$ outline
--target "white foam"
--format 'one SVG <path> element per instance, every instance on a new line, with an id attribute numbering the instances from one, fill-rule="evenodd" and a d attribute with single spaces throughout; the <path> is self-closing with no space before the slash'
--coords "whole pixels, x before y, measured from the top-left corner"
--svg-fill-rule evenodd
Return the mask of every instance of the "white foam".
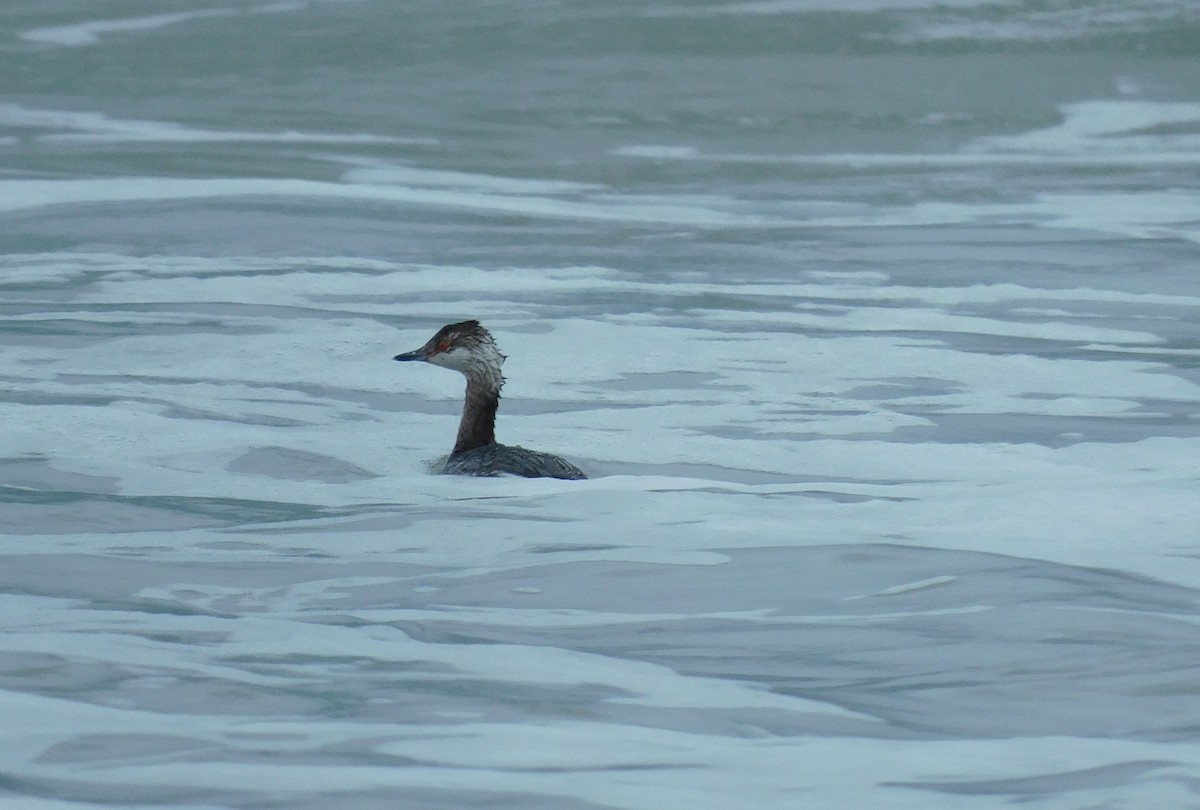
<path id="1" fill-rule="evenodd" d="M 1200 103 L 1133 100 L 1094 100 L 1063 105 L 1060 109 L 1064 120 L 1057 125 L 1016 135 L 992 136 L 979 139 L 969 147 L 969 151 L 981 153 L 1021 153 L 1029 155 L 1070 155 L 1078 159 L 1125 161 L 1141 164 L 1151 161 L 1200 161 Z M 1187 125 L 1184 131 L 1176 131 L 1168 125 Z M 1163 131 L 1155 132 L 1158 127 L 1168 127 Z"/>
<path id="2" fill-rule="evenodd" d="M 657 159 L 693 159 L 702 155 L 696 147 L 676 145 L 629 145 L 611 150 L 611 154 L 624 157 L 635 157 Z"/>
<path id="3" fill-rule="evenodd" d="M 432 139 L 349 133 L 262 132 L 197 129 L 174 123 L 143 120 L 113 119 L 104 113 L 33 109 L 14 104 L 0 104 L 0 126 L 19 128 L 58 130 L 34 135 L 37 140 L 46 142 L 115 143 L 217 143 L 222 142 L 328 144 L 435 144 Z"/>
<path id="4" fill-rule="evenodd" d="M 1158 524 L 1168 539 L 1172 523 L 1143 525 L 1122 503 L 1130 483 L 1183 473 L 1192 442 L 1097 445 L 1085 462 L 1082 449 L 890 442 L 862 437 L 931 426 L 931 414 L 1120 418 L 1145 416 L 1145 402 L 1200 401 L 1198 386 L 1164 370 L 1156 335 L 1059 314 L 1023 318 L 959 314 L 962 307 L 1047 298 L 1085 308 L 1089 302 L 1197 308 L 1197 297 L 1140 294 L 1101 289 L 1039 290 L 1012 284 L 919 288 L 890 285 L 876 274 L 817 282 L 734 285 L 639 281 L 603 268 L 476 270 L 335 257 L 223 258 L 44 254 L 6 257 L 5 283 L 86 284 L 73 298 L 86 314 L 48 306 L 13 323 L 84 319 L 103 334 L 107 325 L 139 324 L 132 332 L 85 342 L 65 354 L 20 344 L 7 348 L 13 392 L 63 398 L 59 405 L 6 404 L 7 446 L 12 454 L 53 452 L 54 464 L 82 474 L 117 476 L 130 492 L 228 495 L 221 481 L 235 481 L 243 497 L 387 502 L 400 487 L 428 505 L 445 498 L 446 480 L 426 476 L 421 460 L 443 453 L 452 436 L 461 394 L 460 378 L 433 368 L 401 368 L 387 359 L 428 339 L 429 325 L 392 329 L 380 319 L 430 318 L 430 312 L 482 314 L 509 356 L 501 437 L 564 454 L 578 461 L 733 466 L 778 475 L 816 475 L 832 482 L 824 487 L 734 486 L 723 499 L 697 492 L 712 482 L 634 477 L 588 482 L 583 504 L 568 495 L 582 490 L 571 482 L 453 481 L 455 492 L 467 497 L 543 497 L 562 504 L 561 518 L 573 522 L 593 509 L 639 510 L 653 526 L 659 552 L 669 557 L 745 543 L 783 529 L 828 538 L 832 524 L 846 541 L 869 541 L 877 519 L 936 544 L 939 535 L 920 526 L 959 526 L 998 497 L 1028 504 L 1090 487 L 1093 494 L 1068 510 L 1078 523 L 1057 528 L 1065 537 L 1053 552 L 1036 534 L 1021 542 L 1022 519 L 1010 515 L 968 542 L 981 551 L 1002 540 L 1011 552 L 1075 561 L 1084 546 L 1091 562 L 1172 577 L 1176 568 L 1152 553 L 1129 556 L 1120 538 Z M 571 292 L 612 296 L 745 296 L 746 304 L 703 311 L 706 329 L 678 328 L 653 315 L 555 321 L 552 333 L 526 331 L 530 318 L 495 302 Z M 227 471 L 248 449 L 282 443 L 381 475 L 334 485 Z M 938 337 L 961 333 L 1090 345 L 1095 357 L 962 352 Z M 326 398 L 322 390 L 419 397 L 434 406 L 417 412 L 381 412 L 367 404 Z M 206 335 L 201 346 L 184 331 L 196 306 L 249 308 L 222 316 L 242 329 Z M 821 501 L 823 491 L 874 502 L 871 521 L 850 525 L 855 511 Z M 335 528 L 347 549 L 386 549 L 390 538 Z M 419 552 L 427 561 L 461 561 L 471 547 L 452 543 Z M 705 378 L 675 380 L 681 357 L 704 357 Z M 521 404 L 543 400 L 576 403 L 578 409 L 523 414 Z M 485 500 L 522 528 L 510 535 L 519 545 L 538 530 L 494 502 Z M 571 528 L 572 538 L 604 542 L 603 510 L 594 532 Z M 72 403 L 79 397 L 118 397 L 120 409 Z M 352 308 L 330 318 L 328 294 L 355 300 Z M 943 482 L 874 487 L 845 481 L 863 479 Z M 807 311 L 792 304 L 825 299 L 841 312 Z M 255 309 L 265 301 L 294 313 L 289 321 Z M 894 392 L 856 393 L 898 379 Z M 803 518 L 791 507 L 797 496 L 809 499 Z M 704 526 L 674 525 L 679 514 L 690 515 Z M 737 532 L 745 520 L 761 528 L 746 538 Z M 546 525 L 544 543 L 557 542 L 557 524 Z M 193 411 L 186 419 L 173 412 L 172 400 Z M 756 299 L 775 302 L 769 313 L 750 305 Z M 962 548 L 963 536 L 947 534 L 944 542 Z M 130 301 L 158 309 L 130 313 Z M 1148 510 L 1157 502 L 1149 493 L 1138 497 Z M 1159 508 L 1179 511 L 1163 493 Z M 1057 481 L 1071 468 L 1069 489 Z"/>
<path id="5" fill-rule="evenodd" d="M 291 179 L 182 179 L 153 177 L 128 178 L 53 180 L 0 180 L 0 211 L 12 211 L 51 205 L 220 198 L 246 196 L 272 196 L 302 198 L 348 199 L 459 208 L 541 218 L 617 222 L 669 224 L 702 227 L 754 226 L 759 228 L 792 224 L 784 219 L 738 211 L 733 201 L 728 201 L 731 210 L 688 204 L 672 204 L 632 197 L 615 197 L 599 202 L 565 200 L 541 196 L 489 193 L 438 188 L 397 186 L 372 183 L 338 183 Z"/>
<path id="6" fill-rule="evenodd" d="M 1185 25 L 1196 20 L 1193 7 L 1168 0 L 1140 0 L 1132 3 L 1099 3 L 1087 5 L 1022 9 L 1018 14 L 1009 10 L 996 14 L 973 15 L 934 7 L 922 14 L 910 14 L 893 30 L 870 37 L 901 45 L 957 41 L 992 43 L 1040 43 L 1085 40 L 1094 37 L 1127 37 L 1173 24 Z"/>
<path id="7" fill-rule="evenodd" d="M 959 577 L 948 575 L 941 575 L 913 582 L 888 587 L 871 594 L 859 595 L 845 597 L 843 601 L 850 601 L 897 595 L 953 583 Z"/>
<path id="8" fill-rule="evenodd" d="M 629 273 L 602 266 L 484 268 L 338 256 L 144 256 L 78 252 L 0 256 L 0 285 L 11 302 L 4 362 L 4 472 L 15 481 L 0 524 L 22 534 L 13 561 L 44 560 L 42 574 L 0 600 L 5 660 L 53 673 L 73 699 L 1 692 L 0 757 L 25 780 L 69 780 L 101 796 L 135 783 L 148 791 L 216 791 L 273 803 L 453 789 L 652 810 L 714 806 L 790 807 L 816 783 L 830 807 L 927 808 L 939 802 L 1029 796 L 1065 810 L 1081 795 L 1134 806 L 1186 806 L 1189 794 L 1154 761 L 1193 773 L 1188 747 L 1120 737 L 997 734 L 989 725 L 1003 709 L 1054 700 L 1046 688 L 1071 689 L 1074 652 L 1110 643 L 1118 672 L 1084 673 L 1115 695 L 1178 709 L 1170 669 L 1127 675 L 1167 626 L 1188 629 L 1190 604 L 1151 577 L 1193 588 L 1200 575 L 1192 538 L 1200 519 L 1194 468 L 1200 445 L 1179 416 L 1200 400 L 1200 385 L 1170 364 L 1196 352 L 1162 337 L 1200 307 L 1200 297 L 1078 274 L 1071 288 L 1039 282 L 896 283 L 881 265 L 818 263 L 776 276 Z M 361 163 L 340 183 L 263 180 L 0 181 L 0 198 L 18 212 L 52 204 L 261 195 L 292 199 L 405 201 L 545 216 L 615 217 L 638 205 L 710 223 L 746 210 L 721 197 L 621 198 L 600 187 Z M 423 465 L 451 443 L 462 395 L 462 378 L 432 367 L 394 364 L 389 357 L 424 342 L 440 320 L 482 316 L 509 357 L 499 436 L 619 474 L 578 481 L 431 477 Z M 995 678 L 995 699 L 958 712 L 952 694 L 994 674 L 983 658 L 1024 661 L 1063 649 L 1054 674 Z M 1103 209 L 1046 196 L 1003 214 L 1105 222 Z M 364 471 L 341 479 L 238 462 L 251 452 Z M 764 551 L 827 555 L 828 571 L 742 566 L 736 562 Z M 1131 423 L 1133 440 L 1041 441 L 1042 421 L 1063 431 Z M 955 739 L 878 739 L 913 717 L 963 728 Z M 35 462 L 63 478 L 61 502 L 37 504 L 44 486 L 9 471 Z M 890 708 L 824 701 L 875 677 L 891 681 L 864 691 Z M 807 582 L 830 587 L 825 608 L 786 609 Z M 662 568 L 683 585 L 676 596 L 637 586 Z M 1161 195 L 1139 218 L 1165 221 L 1182 200 Z M 1011 640 L 1040 607 L 1057 617 L 1026 639 Z M 862 560 L 887 554 L 921 563 L 861 571 Z M 1045 722 L 1093 712 L 1096 698 L 1082 697 Z M 129 580 L 75 573 L 119 560 Z M 940 693 L 950 720 L 907 702 Z M 1100 608 L 1057 595 L 1079 579 Z M 806 667 L 838 683 L 807 694 Z M 846 669 L 827 677 L 813 661 L 845 656 Z M 860 209 L 823 215 L 868 219 Z"/>
<path id="9" fill-rule="evenodd" d="M 476 173 L 427 169 L 366 160 L 331 157 L 337 162 L 362 164 L 358 167 L 345 172 L 342 179 L 348 183 L 392 185 L 409 185 L 422 187 L 445 188 L 487 192 L 515 194 L 552 194 L 575 193 L 600 190 L 602 186 L 567 181 L 495 176 Z"/>
<path id="10" fill-rule="evenodd" d="M 853 153 L 771 154 L 705 153 L 692 146 L 666 145 L 627 145 L 610 151 L 618 156 L 664 160 L 701 160 L 718 162 L 840 166 L 856 169 L 953 168 L 1032 165 L 1052 167 L 1138 167 L 1200 164 L 1200 104 L 1193 102 L 1171 102 L 1130 99 L 1106 100 L 1071 102 L 1060 107 L 1062 121 L 1052 126 L 1014 135 L 985 136 L 974 140 L 958 151 L 943 153 Z"/>
<path id="11" fill-rule="evenodd" d="M 71 47 L 95 44 L 103 34 L 146 31 L 206 18 L 236 15 L 238 11 L 228 8 L 211 8 L 192 11 L 113 19 L 94 20 L 66 25 L 45 27 L 26 30 L 19 34 L 21 39 L 31 42 Z"/>
<path id="12" fill-rule="evenodd" d="M 287 13 L 303 11 L 315 2 L 350 2 L 354 0 L 299 0 L 295 2 L 278 2 L 261 4 L 243 9 L 226 7 L 216 7 L 191 11 L 85 21 L 65 25 L 49 26 L 29 29 L 19 33 L 20 39 L 30 42 L 63 47 L 77 47 L 97 44 L 103 36 L 112 34 L 145 32 L 171 26 L 186 24 L 200 19 L 235 16 L 243 14 L 262 14 Z"/>

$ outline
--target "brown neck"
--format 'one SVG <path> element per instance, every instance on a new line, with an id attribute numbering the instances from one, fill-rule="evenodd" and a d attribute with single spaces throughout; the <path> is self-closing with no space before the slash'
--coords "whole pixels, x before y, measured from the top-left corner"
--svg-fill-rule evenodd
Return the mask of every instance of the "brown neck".
<path id="1" fill-rule="evenodd" d="M 485 381 L 473 376 L 468 376 L 464 408 L 452 456 L 478 447 L 495 443 L 494 427 L 500 396 L 499 388 L 489 381 Z"/>

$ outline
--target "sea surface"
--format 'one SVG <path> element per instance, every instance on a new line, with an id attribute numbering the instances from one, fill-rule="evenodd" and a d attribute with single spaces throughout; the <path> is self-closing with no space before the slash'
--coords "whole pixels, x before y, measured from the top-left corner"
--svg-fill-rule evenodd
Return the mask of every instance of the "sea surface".
<path id="1" fill-rule="evenodd" d="M 7 0 L 0 9 L 0 807 L 17 809 L 178 808 L 613 810 L 1124 809 L 1200 808 L 1200 5 L 1183 0 L 763 0 L 756 2 L 486 0 Z M 435 474 L 454 438 L 464 384 L 457 373 L 391 360 L 451 321 L 481 319 L 508 356 L 498 438 L 565 456 L 591 480 L 470 479 Z"/>

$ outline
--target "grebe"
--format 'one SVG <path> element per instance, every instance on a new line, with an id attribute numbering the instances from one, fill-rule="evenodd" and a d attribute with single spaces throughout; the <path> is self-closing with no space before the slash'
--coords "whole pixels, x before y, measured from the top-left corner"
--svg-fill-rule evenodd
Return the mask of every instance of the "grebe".
<path id="1" fill-rule="evenodd" d="M 586 475 L 575 466 L 556 456 L 495 443 L 494 424 L 504 378 L 500 370 L 505 357 L 499 351 L 491 334 L 475 319 L 443 326 L 422 348 L 393 357 L 398 361 L 422 361 L 461 372 L 467 380 L 464 408 L 455 445 L 441 472 L 448 474 L 480 476 L 495 476 L 505 473 L 530 478 L 586 479 Z"/>

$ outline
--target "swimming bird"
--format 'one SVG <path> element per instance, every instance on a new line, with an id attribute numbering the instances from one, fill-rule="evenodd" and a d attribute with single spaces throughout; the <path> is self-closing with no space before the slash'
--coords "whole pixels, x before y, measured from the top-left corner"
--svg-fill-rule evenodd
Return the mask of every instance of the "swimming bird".
<path id="1" fill-rule="evenodd" d="M 487 476 L 507 474 L 531 478 L 585 479 L 586 475 L 578 468 L 559 457 L 518 447 L 499 444 L 495 441 L 494 424 L 504 379 L 500 369 L 506 357 L 499 352 L 493 337 L 476 319 L 445 325 L 422 348 L 393 357 L 398 361 L 422 361 L 461 372 L 467 379 L 464 407 L 455 444 L 442 472 L 448 474 Z"/>

